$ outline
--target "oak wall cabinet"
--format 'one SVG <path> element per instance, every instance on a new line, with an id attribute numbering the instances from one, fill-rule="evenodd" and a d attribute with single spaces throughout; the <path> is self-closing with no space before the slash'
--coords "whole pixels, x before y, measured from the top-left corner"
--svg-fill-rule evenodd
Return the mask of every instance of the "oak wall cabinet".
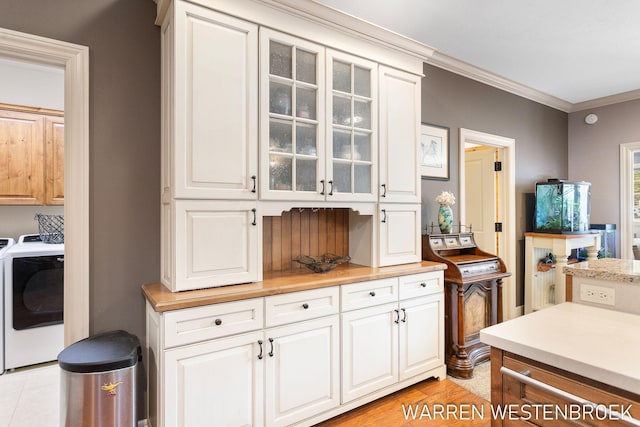
<path id="1" fill-rule="evenodd" d="M 0 104 L 0 171 L 0 205 L 64 205 L 64 116 L 62 111 L 51 110 Z"/>

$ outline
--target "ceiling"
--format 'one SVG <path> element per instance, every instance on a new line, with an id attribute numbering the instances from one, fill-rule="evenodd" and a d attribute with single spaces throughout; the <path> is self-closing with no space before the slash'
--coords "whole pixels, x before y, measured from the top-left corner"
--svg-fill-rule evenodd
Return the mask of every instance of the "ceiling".
<path id="1" fill-rule="evenodd" d="M 575 110 L 572 106 L 595 106 L 594 100 L 602 100 L 602 105 L 640 97 L 640 1 L 634 0 L 516 0 L 313 0 L 433 47 L 440 54 L 469 64 L 480 73 L 488 72 L 498 78 L 513 82 L 527 91 L 532 89 L 543 97 L 548 96 L 551 102 L 544 102 L 552 106 L 554 102 L 566 111 Z"/>

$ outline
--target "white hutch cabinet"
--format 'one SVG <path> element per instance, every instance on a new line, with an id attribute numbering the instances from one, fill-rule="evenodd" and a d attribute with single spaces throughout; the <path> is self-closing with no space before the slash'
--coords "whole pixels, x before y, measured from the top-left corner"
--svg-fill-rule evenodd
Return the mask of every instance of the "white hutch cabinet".
<path id="1" fill-rule="evenodd" d="M 297 207 L 351 208 L 356 212 L 374 212 L 353 228 L 353 241 L 369 242 L 373 253 L 361 256 L 366 250 L 354 249 L 353 260 L 371 267 L 421 261 L 420 244 L 413 241 L 420 235 L 420 182 L 418 156 L 422 62 L 432 51 L 412 45 L 390 49 L 386 31 L 368 29 L 367 24 L 311 2 L 296 2 L 292 10 L 285 0 L 204 1 L 158 0 L 158 23 L 162 25 L 162 282 L 174 292 L 262 280 L 262 216 Z M 332 20 L 352 19 L 353 27 L 380 33 L 365 39 L 358 32 L 328 24 Z M 318 14 L 317 23 L 304 13 Z M 228 248 L 239 251 L 230 256 Z"/>
<path id="2" fill-rule="evenodd" d="M 309 0 L 156 0 L 162 40 L 162 149 L 161 279 L 174 296 L 191 291 L 198 297 L 220 286 L 262 287 L 263 218 L 294 208 L 349 208 L 349 254 L 354 264 L 379 267 L 421 262 L 419 145 L 420 91 L 423 64 L 433 50 Z M 384 275 L 395 290 L 390 301 L 347 309 L 340 306 L 340 286 L 286 293 L 226 299 L 186 308 L 179 306 L 164 311 L 147 303 L 147 336 L 149 372 L 149 421 L 154 427 L 196 425 L 213 420 L 220 425 L 276 426 L 311 425 L 431 376 L 444 377 L 442 290 L 442 271 L 403 276 L 404 267 Z M 364 388 L 345 379 L 347 362 L 366 379 L 388 369 L 389 378 Z M 378 365 L 371 360 L 359 365 L 373 336 L 383 343 Z M 411 287 L 410 297 L 402 293 Z"/>

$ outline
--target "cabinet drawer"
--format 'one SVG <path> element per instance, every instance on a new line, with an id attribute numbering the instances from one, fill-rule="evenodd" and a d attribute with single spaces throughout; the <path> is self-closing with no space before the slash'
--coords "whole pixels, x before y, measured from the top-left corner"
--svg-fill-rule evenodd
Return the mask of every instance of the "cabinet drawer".
<path id="1" fill-rule="evenodd" d="M 400 300 L 429 295 L 443 291 L 443 273 L 440 271 L 403 276 L 399 277 L 399 296 Z"/>
<path id="2" fill-rule="evenodd" d="M 265 311 L 266 327 L 281 325 L 306 320 L 339 313 L 339 290 L 337 286 L 331 287 L 290 293 L 274 296 L 265 297 Z"/>
<path id="3" fill-rule="evenodd" d="M 165 330 L 165 348 L 188 344 L 224 336 L 241 333 L 263 328 L 264 311 L 262 298 L 253 299 L 234 302 L 224 303 L 167 312 L 164 316 Z"/>
<path id="4" fill-rule="evenodd" d="M 362 282 L 341 286 L 341 291 L 342 311 L 346 311 L 398 301 L 398 278 L 388 278 L 379 280 Z"/>

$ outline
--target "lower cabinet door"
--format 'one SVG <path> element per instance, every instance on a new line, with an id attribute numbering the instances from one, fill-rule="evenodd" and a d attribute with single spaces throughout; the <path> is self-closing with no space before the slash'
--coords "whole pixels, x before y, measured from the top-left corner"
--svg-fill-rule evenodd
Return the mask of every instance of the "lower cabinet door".
<path id="1" fill-rule="evenodd" d="M 266 405 L 266 426 L 287 426 L 338 406 L 340 402 L 340 362 L 339 319 L 338 315 L 321 318 L 269 329 L 265 333 Z"/>
<path id="2" fill-rule="evenodd" d="M 399 312 L 397 302 L 351 311 L 342 314 L 342 336 L 343 356 L 342 397 L 343 403 L 359 398 L 384 387 L 394 384 L 398 381 L 398 330 Z"/>
<path id="3" fill-rule="evenodd" d="M 430 296 L 400 301 L 400 323 L 399 336 L 400 346 L 399 355 L 400 371 L 399 375 L 401 381 L 420 374 L 444 364 L 444 300 L 441 292 Z"/>
<path id="4" fill-rule="evenodd" d="M 165 352 L 165 398 L 164 407 L 166 427 L 210 426 L 263 426 L 264 377 L 263 373 L 264 361 L 259 359 L 260 347 L 258 341 L 263 339 L 262 331 L 218 339 L 194 345 L 182 347 Z"/>
<path id="5" fill-rule="evenodd" d="M 379 241 L 378 266 L 385 266 L 417 262 L 421 262 L 421 204 L 415 204 L 411 205 L 403 204 L 387 204 L 380 204 L 379 221 Z"/>

